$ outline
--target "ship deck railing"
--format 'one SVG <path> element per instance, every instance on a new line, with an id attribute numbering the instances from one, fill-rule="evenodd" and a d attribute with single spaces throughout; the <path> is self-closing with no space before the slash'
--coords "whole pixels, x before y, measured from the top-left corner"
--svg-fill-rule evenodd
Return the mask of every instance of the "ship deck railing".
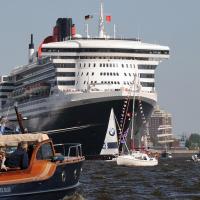
<path id="1" fill-rule="evenodd" d="M 141 39 L 137 38 L 126 38 L 120 37 L 122 38 L 107 37 L 103 38 L 95 37 L 89 37 L 91 38 L 85 37 L 77 37 L 79 38 L 73 37 L 75 38 L 71 38 L 71 40 L 115 40 L 130 41 L 141 41 Z"/>

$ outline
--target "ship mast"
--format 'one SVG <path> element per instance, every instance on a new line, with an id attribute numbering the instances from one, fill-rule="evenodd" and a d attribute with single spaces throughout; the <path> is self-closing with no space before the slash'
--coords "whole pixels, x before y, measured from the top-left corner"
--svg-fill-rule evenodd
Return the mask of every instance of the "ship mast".
<path id="1" fill-rule="evenodd" d="M 104 25 L 103 9 L 103 4 L 102 0 L 101 1 L 100 11 L 99 22 L 99 38 L 105 38 Z"/>

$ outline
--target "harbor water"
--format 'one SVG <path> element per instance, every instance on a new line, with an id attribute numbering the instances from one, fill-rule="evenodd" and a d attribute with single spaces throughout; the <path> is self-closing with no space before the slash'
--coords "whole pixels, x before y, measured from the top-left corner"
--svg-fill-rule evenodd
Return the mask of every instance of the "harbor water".
<path id="1" fill-rule="evenodd" d="M 195 200 L 200 199 L 200 163 L 195 163 L 188 158 L 174 158 L 170 160 L 163 160 L 159 161 L 159 165 L 154 167 L 129 167 L 117 166 L 116 162 L 94 161 L 87 161 L 84 163 L 82 175 L 80 180 L 81 184 L 76 194 L 69 199 L 76 200 L 149 200 L 147 199 L 156 200 L 162 199 L 179 200 Z"/>

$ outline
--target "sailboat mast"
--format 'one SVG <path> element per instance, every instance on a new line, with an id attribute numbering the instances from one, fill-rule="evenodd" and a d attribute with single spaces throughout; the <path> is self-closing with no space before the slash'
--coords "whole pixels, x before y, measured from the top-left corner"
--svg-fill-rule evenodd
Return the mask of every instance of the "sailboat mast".
<path id="1" fill-rule="evenodd" d="M 136 74 L 134 74 L 134 80 L 133 85 L 134 83 L 133 99 L 133 104 L 132 108 L 133 106 L 132 111 L 132 120 L 131 135 L 131 150 L 135 149 L 134 148 L 134 125 L 135 111 L 134 113 L 135 105 L 135 94 L 136 90 L 135 92 L 136 88 L 135 89 L 136 85 Z"/>

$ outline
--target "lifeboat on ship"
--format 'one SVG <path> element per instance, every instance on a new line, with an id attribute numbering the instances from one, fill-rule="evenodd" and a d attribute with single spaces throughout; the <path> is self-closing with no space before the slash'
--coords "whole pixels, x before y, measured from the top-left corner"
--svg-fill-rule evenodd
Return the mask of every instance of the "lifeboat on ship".
<path id="1" fill-rule="evenodd" d="M 9 154 L 15 150 L 19 142 L 26 141 L 31 148 L 31 152 L 28 152 L 29 158 L 29 165 L 27 169 L 9 168 L 0 172 L 0 200 L 23 200 L 58 199 L 62 198 L 67 195 L 72 195 L 79 184 L 79 177 L 82 169 L 82 165 L 84 158 L 82 155 L 81 144 L 65 144 L 53 145 L 52 140 L 50 140 L 46 134 L 37 133 L 39 134 L 23 134 L 1 135 L 0 138 L 0 143 L 1 151 L 4 151 L 9 161 Z M 60 152 L 56 151 L 55 149 L 60 150 Z M 63 151 L 65 154 L 64 156 Z"/>

